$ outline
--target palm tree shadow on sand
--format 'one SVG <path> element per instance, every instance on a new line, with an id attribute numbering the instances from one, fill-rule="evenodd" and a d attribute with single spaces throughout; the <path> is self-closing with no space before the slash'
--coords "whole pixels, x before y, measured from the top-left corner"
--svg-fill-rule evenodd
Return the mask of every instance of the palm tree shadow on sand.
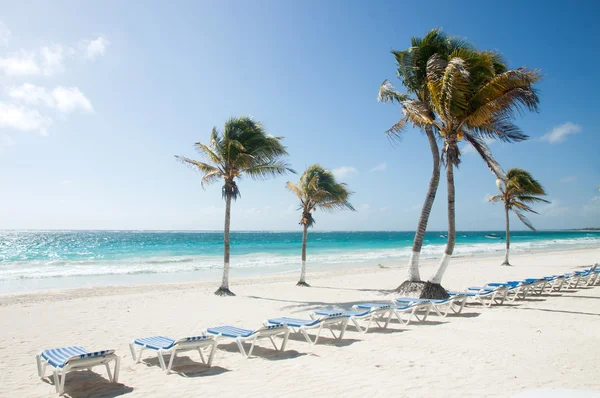
<path id="1" fill-rule="evenodd" d="M 127 386 L 121 383 L 111 383 L 105 376 L 93 371 L 85 370 L 67 373 L 65 381 L 64 397 L 77 398 L 97 398 L 101 397 L 105 398 L 116 397 L 127 394 L 133 391 L 133 387 Z M 49 384 L 54 385 L 52 377 L 47 377 L 42 380 Z"/>

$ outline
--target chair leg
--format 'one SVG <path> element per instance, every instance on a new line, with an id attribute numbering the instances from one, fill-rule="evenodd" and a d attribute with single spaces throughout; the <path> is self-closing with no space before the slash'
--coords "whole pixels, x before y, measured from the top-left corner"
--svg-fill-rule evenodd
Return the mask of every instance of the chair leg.
<path id="1" fill-rule="evenodd" d="M 286 346 L 288 341 L 290 331 L 289 328 L 287 328 L 284 334 L 283 341 L 281 346 L 280 351 L 285 351 Z"/>
<path id="2" fill-rule="evenodd" d="M 339 340 L 342 340 L 346 330 L 348 323 L 349 319 L 347 318 L 348 317 L 344 318 L 341 324 L 341 331 L 339 335 Z"/>
<path id="3" fill-rule="evenodd" d="M 41 357 L 38 353 L 38 355 L 36 355 L 36 359 L 38 374 L 39 377 L 42 378 L 44 377 L 44 373 L 42 369 Z"/>
<path id="4" fill-rule="evenodd" d="M 168 366 L 167 370 L 166 368 L 166 372 L 168 375 L 171 371 L 174 360 L 177 354 L 177 350 L 174 349 L 171 354 Z"/>
<path id="5" fill-rule="evenodd" d="M 58 372 L 58 369 L 54 369 L 53 372 L 53 376 L 56 393 L 59 393 L 60 395 L 60 380 Z"/>
<path id="6" fill-rule="evenodd" d="M 237 339 L 236 337 L 236 342 L 240 351 L 240 352 L 244 358 L 245 358 L 249 357 L 247 356 L 244 348 L 242 342 L 242 340 L 238 337 Z"/>
<path id="7" fill-rule="evenodd" d="M 109 365 L 109 361 L 108 361 L 104 363 L 107 373 L 109 381 L 111 381 L 112 383 L 113 379 L 112 374 Z M 89 368 L 88 369 L 89 371 Z"/>
<path id="8" fill-rule="evenodd" d="M 62 395 L 64 392 L 64 387 L 66 376 L 66 370 L 67 369 L 63 368 L 61 378 L 60 376 L 60 380 L 59 395 Z"/>
<path id="9" fill-rule="evenodd" d="M 129 345 L 132 357 L 132 360 L 137 363 L 136 358 L 135 347 L 134 343 L 130 343 Z"/>
<path id="10" fill-rule="evenodd" d="M 201 347 L 198 347 L 198 351 L 202 362 L 204 364 L 206 364 L 204 356 L 202 352 L 202 351 Z"/>
<path id="11" fill-rule="evenodd" d="M 118 381 L 119 374 L 120 368 L 120 359 L 117 355 L 114 360 L 115 364 L 114 367 L 113 380 L 111 380 L 115 383 L 119 382 Z"/>
<path id="12" fill-rule="evenodd" d="M 367 331 L 364 331 L 358 322 L 358 321 L 356 317 L 352 317 L 349 319 L 351 319 L 355 327 L 359 333 L 363 333 Z"/>
<path id="13" fill-rule="evenodd" d="M 158 350 L 157 353 L 157 354 L 161 368 L 164 372 L 166 369 L 166 368 L 163 356 L 162 350 Z"/>
<path id="14" fill-rule="evenodd" d="M 210 347 L 210 351 L 209 356 L 207 363 L 207 366 L 211 368 L 212 364 L 215 354 L 217 347 L 217 342 L 216 339 Z"/>

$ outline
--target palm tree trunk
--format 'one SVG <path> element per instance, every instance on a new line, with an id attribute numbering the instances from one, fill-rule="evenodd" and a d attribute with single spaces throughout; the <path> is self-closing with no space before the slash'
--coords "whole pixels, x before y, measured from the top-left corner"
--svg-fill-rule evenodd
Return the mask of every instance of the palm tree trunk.
<path id="1" fill-rule="evenodd" d="M 234 296 L 234 294 L 230 291 L 229 286 L 230 257 L 230 229 L 231 207 L 231 195 L 226 195 L 225 223 L 224 226 L 224 265 L 222 281 L 220 288 L 215 292 L 216 295 L 225 296 Z"/>
<path id="2" fill-rule="evenodd" d="M 512 265 L 509 262 L 510 239 L 509 218 L 509 210 L 508 206 L 505 206 L 506 226 L 506 250 L 504 263 L 502 265 L 508 266 Z"/>
<path id="3" fill-rule="evenodd" d="M 427 227 L 428 221 L 439 183 L 440 173 L 440 164 L 439 151 L 435 135 L 431 126 L 426 126 L 425 131 L 428 138 L 432 155 L 433 165 L 433 169 L 427 193 L 421 212 L 415 237 L 413 242 L 412 251 L 409 261 L 408 268 L 408 281 L 417 282 L 421 281 L 419 270 L 419 259 L 425 234 Z"/>
<path id="4" fill-rule="evenodd" d="M 303 224 L 304 229 L 303 230 L 302 248 L 301 259 L 302 263 L 301 266 L 301 274 L 300 279 L 297 283 L 297 286 L 300 286 L 309 287 L 305 280 L 306 274 L 306 252 L 307 244 L 308 226 L 307 224 Z"/>
<path id="5" fill-rule="evenodd" d="M 430 278 L 429 282 L 439 285 L 447 268 L 452 255 L 455 244 L 455 190 L 453 172 L 453 166 L 452 161 L 448 160 L 446 169 L 447 179 L 448 207 L 448 242 L 436 273 Z"/>

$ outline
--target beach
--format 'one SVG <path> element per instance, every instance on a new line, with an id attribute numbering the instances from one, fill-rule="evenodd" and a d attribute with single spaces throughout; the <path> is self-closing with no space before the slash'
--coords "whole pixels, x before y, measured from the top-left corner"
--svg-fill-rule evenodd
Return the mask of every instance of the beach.
<path id="1" fill-rule="evenodd" d="M 369 267 L 312 271 L 309 263 L 308 288 L 295 287 L 296 273 L 231 280 L 236 297 L 223 298 L 212 295 L 219 281 L 107 287 L 0 295 L 0 315 L 4 326 L 0 328 L 2 389 L 0 396 L 55 397 L 54 385 L 40 381 L 36 374 L 35 355 L 44 349 L 78 344 L 90 350 L 114 348 L 122 360 L 118 384 L 109 383 L 103 368 L 71 373 L 67 377 L 65 391 L 71 397 L 129 396 L 162 397 L 231 396 L 241 394 L 252 396 L 294 395 L 393 396 L 507 397 L 526 390 L 556 388 L 591 390 L 600 388 L 600 384 L 594 376 L 600 369 L 595 353 L 600 347 L 599 287 L 567 290 L 490 308 L 469 304 L 461 315 L 443 318 L 433 315 L 425 322 L 402 326 L 393 321 L 387 330 L 376 329 L 360 335 L 350 326 L 342 342 L 335 342 L 325 331 L 323 340 L 313 348 L 297 335 L 292 335 L 285 353 L 276 352 L 263 341 L 255 350 L 252 358 L 244 360 L 231 340 L 221 341 L 211 369 L 201 364 L 197 353 L 184 353 L 174 362 L 172 375 L 162 373 L 155 356 L 147 351 L 141 364 L 132 361 L 128 345 L 134 338 L 159 335 L 175 338 L 200 334 L 207 326 L 230 325 L 252 329 L 259 327 L 265 319 L 280 316 L 307 318 L 310 311 L 321 308 L 348 308 L 359 302 L 385 302 L 394 298 L 393 289 L 405 279 L 406 268 L 373 264 Z M 512 267 L 501 267 L 502 254 L 456 258 L 450 265 L 443 284 L 447 289 L 460 290 L 490 282 L 543 276 L 581 269 L 600 260 L 600 247 L 535 253 L 514 253 Z M 422 276 L 428 277 L 436 267 L 436 260 L 424 260 Z"/>

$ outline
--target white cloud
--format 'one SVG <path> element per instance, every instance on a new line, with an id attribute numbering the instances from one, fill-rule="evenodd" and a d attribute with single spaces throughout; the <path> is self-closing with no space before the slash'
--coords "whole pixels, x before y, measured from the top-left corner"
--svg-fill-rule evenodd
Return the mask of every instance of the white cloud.
<path id="1" fill-rule="evenodd" d="M 377 165 L 369 170 L 371 172 L 376 172 L 385 171 L 387 168 L 387 163 L 383 162 Z"/>
<path id="2" fill-rule="evenodd" d="M 343 178 L 350 174 L 357 172 L 357 171 L 354 167 L 348 166 L 344 166 L 333 169 L 332 172 L 335 177 L 339 179 Z"/>
<path id="3" fill-rule="evenodd" d="M 570 122 L 565 123 L 555 127 L 549 132 L 540 138 L 542 141 L 546 141 L 552 144 L 556 143 L 560 143 L 565 141 L 567 136 L 577 133 L 581 131 L 581 126 L 577 124 Z"/>
<path id="4" fill-rule="evenodd" d="M 15 100 L 26 104 L 33 105 L 37 105 L 42 104 L 50 106 L 53 106 L 53 99 L 51 95 L 47 93 L 45 87 L 40 87 L 30 83 L 25 83 L 18 87 L 14 87 L 8 91 L 8 95 Z"/>
<path id="5" fill-rule="evenodd" d="M 52 96 L 55 102 L 55 106 L 59 111 L 67 113 L 79 109 L 88 112 L 93 112 L 93 108 L 90 102 L 80 90 L 76 87 L 69 88 L 65 87 L 56 87 L 52 92 Z"/>
<path id="6" fill-rule="evenodd" d="M 565 214 L 570 210 L 565 206 L 563 206 L 560 200 L 553 200 L 552 202 L 543 206 L 538 210 L 541 215 L 553 217 L 554 216 L 559 216 Z"/>
<path id="7" fill-rule="evenodd" d="M 593 215 L 600 214 L 600 196 L 593 196 L 588 203 L 584 205 L 583 209 L 585 214 L 589 215 Z"/>
<path id="8" fill-rule="evenodd" d="M 52 47 L 44 47 L 40 50 L 40 54 L 42 61 L 42 67 L 44 75 L 51 75 L 63 71 L 63 49 L 61 45 L 56 45 Z"/>
<path id="9" fill-rule="evenodd" d="M 24 131 L 38 131 L 43 135 L 47 135 L 47 128 L 52 124 L 52 120 L 43 116 L 36 110 L 27 108 L 23 106 L 12 104 L 0 103 L 0 128 L 12 128 Z"/>
<path id="10" fill-rule="evenodd" d="M 15 144 L 14 140 L 9 136 L 7 135 L 1 135 L 0 138 L 0 152 L 1 152 L 6 148 L 14 146 Z"/>
<path id="11" fill-rule="evenodd" d="M 4 23 L 0 22 L 0 46 L 7 46 L 10 40 L 12 35 L 10 31 L 6 25 Z"/>
<path id="12" fill-rule="evenodd" d="M 6 76 L 39 75 L 41 71 L 35 60 L 35 55 L 36 54 L 22 50 L 12 54 L 7 57 L 0 58 L 0 69 Z"/>
<path id="13" fill-rule="evenodd" d="M 68 185 L 72 184 L 72 181 L 70 180 L 64 180 L 60 182 L 60 185 Z"/>
<path id="14" fill-rule="evenodd" d="M 560 182 L 563 183 L 572 183 L 577 181 L 577 177 L 573 175 L 569 176 L 566 176 L 560 179 Z"/>
<path id="15" fill-rule="evenodd" d="M 21 86 L 13 88 L 9 92 L 9 96 L 15 100 L 30 105 L 44 105 L 58 110 L 64 113 L 68 113 L 79 109 L 88 112 L 93 112 L 93 108 L 90 102 L 80 90 L 76 87 L 69 88 L 59 86 L 54 89 L 49 94 L 44 87 L 36 86 L 30 83 L 26 83 Z"/>
<path id="16" fill-rule="evenodd" d="M 85 54 L 86 58 L 90 59 L 94 59 L 99 56 L 103 55 L 110 44 L 108 40 L 101 36 L 93 40 L 85 40 L 81 42 L 85 47 Z"/>

